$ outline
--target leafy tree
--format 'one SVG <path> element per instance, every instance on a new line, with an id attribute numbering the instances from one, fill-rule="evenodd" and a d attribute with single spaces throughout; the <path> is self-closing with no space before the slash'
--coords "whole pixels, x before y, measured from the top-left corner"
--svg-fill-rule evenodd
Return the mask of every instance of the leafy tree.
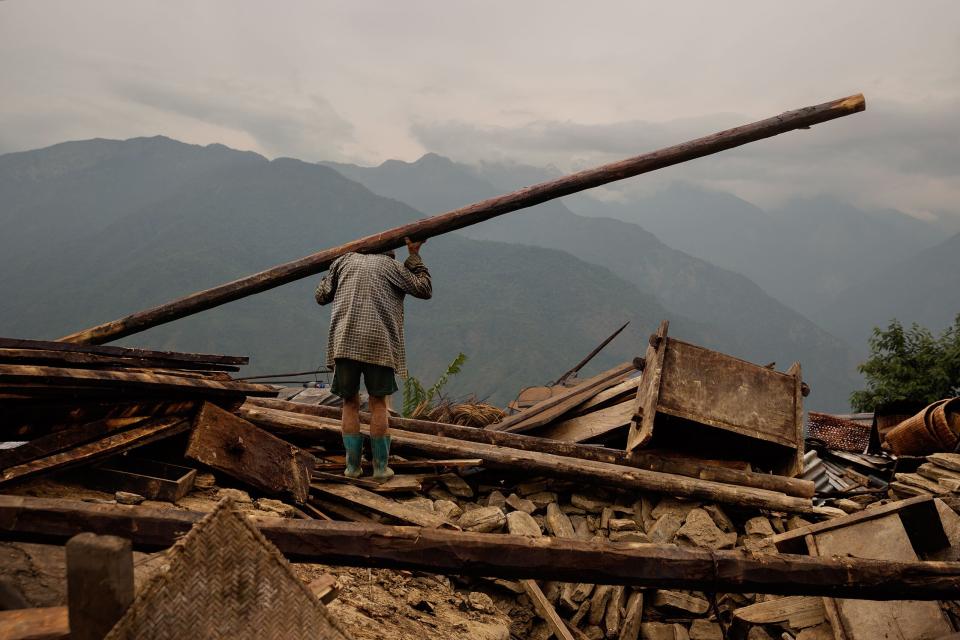
<path id="1" fill-rule="evenodd" d="M 871 357 L 857 368 L 867 378 L 867 389 L 855 392 L 851 396 L 851 403 L 856 411 L 872 411 L 877 406 L 896 401 L 904 401 L 927 404 L 943 398 L 960 395 L 960 313 L 953 324 L 938 337 L 929 330 L 915 323 L 908 329 L 894 319 L 886 330 L 875 328 L 870 341 Z"/>
<path id="2" fill-rule="evenodd" d="M 450 377 L 459 373 L 467 359 L 465 354 L 459 353 L 440 378 L 430 388 L 425 389 L 420 381 L 413 376 L 409 376 L 404 380 L 403 389 L 402 416 L 407 417 L 414 417 L 422 415 L 432 407 L 433 401 L 440 391 L 447 383 Z"/>

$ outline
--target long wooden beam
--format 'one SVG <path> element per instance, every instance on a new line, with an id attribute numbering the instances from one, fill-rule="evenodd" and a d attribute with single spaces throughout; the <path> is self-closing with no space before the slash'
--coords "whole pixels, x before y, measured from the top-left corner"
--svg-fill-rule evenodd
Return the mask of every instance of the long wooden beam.
<path id="1" fill-rule="evenodd" d="M 635 543 L 610 543 L 545 537 L 532 538 L 502 534 L 480 534 L 414 527 L 397 527 L 358 523 L 252 518 L 259 530 L 291 560 L 339 565 L 387 567 L 465 575 L 537 579 L 726 592 L 770 593 L 884 600 L 954 599 L 960 590 L 960 562 L 893 562 L 845 557 L 826 558 L 781 554 L 760 554 Z M 82 531 L 128 537 L 136 548 L 162 548 L 172 544 L 204 515 L 196 512 L 14 496 L 0 496 L 0 539 L 61 543 Z"/>
<path id="2" fill-rule="evenodd" d="M 463 441 L 445 437 L 392 430 L 392 443 L 399 449 L 415 451 L 441 457 L 463 456 L 483 459 L 485 464 L 538 474 L 545 474 L 574 479 L 582 482 L 622 488 L 637 491 L 649 491 L 694 499 L 795 513 L 821 513 L 809 500 L 762 489 L 730 485 L 696 478 L 550 454 L 516 449 L 503 446 Z M 268 409 L 243 408 L 239 411 L 242 417 L 282 436 L 291 436 L 323 442 L 340 441 L 340 427 L 328 419 L 318 418 Z"/>
<path id="3" fill-rule="evenodd" d="M 589 446 L 537 437 L 422 420 L 389 417 L 390 428 L 410 432 L 441 436 L 457 440 L 502 446 L 523 450 L 596 461 L 726 483 L 774 491 L 801 498 L 812 498 L 815 490 L 811 481 L 768 474 L 742 471 L 701 463 L 693 459 L 671 458 L 638 451 L 630 452 L 598 446 Z M 248 398 L 244 410 L 255 407 L 266 408 L 338 420 L 341 414 L 339 407 L 309 405 L 269 398 Z M 363 424 L 369 424 L 370 414 L 364 411 L 360 416 Z"/>
<path id="4" fill-rule="evenodd" d="M 401 247 L 405 237 L 422 240 L 469 226 L 502 215 L 585 190 L 698 158 L 797 129 L 806 129 L 813 125 L 865 110 L 865 100 L 862 93 L 817 105 L 786 112 L 779 115 L 638 156 L 528 187 L 465 207 L 416 221 L 307 256 L 291 262 L 94 327 L 71 334 L 60 339 L 67 342 L 100 344 L 120 338 L 324 271 L 338 257 L 349 252 L 371 253 Z"/>

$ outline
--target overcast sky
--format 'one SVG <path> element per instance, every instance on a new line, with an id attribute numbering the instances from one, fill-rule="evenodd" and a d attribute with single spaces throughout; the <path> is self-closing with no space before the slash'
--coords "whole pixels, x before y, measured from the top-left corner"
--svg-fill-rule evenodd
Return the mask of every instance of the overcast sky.
<path id="1" fill-rule="evenodd" d="M 836 2 L 583 2 L 319 1 L 175 0 L 0 0 L 0 153 L 37 148 L 66 140 L 163 135 L 194 143 L 218 142 L 267 155 L 376 164 L 389 158 L 413 160 L 429 150 L 467 161 L 503 159 L 569 169 L 627 156 L 795 108 L 863 91 L 867 98 L 867 112 L 664 172 L 656 178 L 631 181 L 632 189 L 680 178 L 731 191 L 765 206 L 795 195 L 834 194 L 869 207 L 896 207 L 918 216 L 960 216 L 960 2 L 953 0 L 914 2 L 872 0 Z"/>

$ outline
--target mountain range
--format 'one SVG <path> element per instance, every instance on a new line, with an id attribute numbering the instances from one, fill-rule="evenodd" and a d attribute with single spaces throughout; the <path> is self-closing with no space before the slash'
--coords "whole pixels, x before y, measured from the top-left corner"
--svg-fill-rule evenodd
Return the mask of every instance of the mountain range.
<path id="1" fill-rule="evenodd" d="M 272 159 L 218 145 L 198 146 L 158 137 L 70 142 L 43 149 L 0 156 L 0 295 L 7 303 L 0 317 L 0 335 L 52 338 L 365 235 L 538 181 L 544 170 L 503 165 L 467 166 L 430 153 L 412 164 L 391 160 L 377 167 L 309 163 L 287 158 Z M 471 393 L 504 404 L 522 386 L 553 380 L 626 319 L 632 323 L 584 372 L 584 376 L 642 353 L 647 336 L 661 319 L 670 319 L 672 335 L 760 363 L 775 361 L 780 369 L 799 359 L 812 389 L 809 407 L 841 411 L 857 383 L 854 350 L 743 274 L 673 247 L 617 210 L 594 207 L 584 216 L 584 196 L 549 203 L 429 240 L 423 254 L 434 275 L 435 297 L 429 302 L 410 300 L 406 309 L 411 373 L 430 383 L 461 350 L 470 360 L 449 388 L 454 396 Z M 121 344 L 252 355 L 250 374 L 306 370 L 323 363 L 328 311 L 313 303 L 313 277 L 127 338 Z M 942 251 L 924 249 L 914 269 L 948 269 L 958 252 L 948 247 Z M 677 187 L 723 215 L 723 196 Z M 863 316 L 853 313 L 834 324 L 865 333 Z M 890 281 L 878 266 L 876 288 Z M 898 310 L 897 296 L 885 296 L 890 308 Z"/>

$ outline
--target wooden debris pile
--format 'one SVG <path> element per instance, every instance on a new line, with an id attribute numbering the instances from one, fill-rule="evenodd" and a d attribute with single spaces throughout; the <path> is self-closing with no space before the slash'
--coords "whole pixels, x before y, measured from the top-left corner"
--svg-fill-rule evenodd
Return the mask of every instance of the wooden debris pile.
<path id="1" fill-rule="evenodd" d="M 0 485 L 56 470 L 93 463 L 189 431 L 195 415 L 205 403 L 233 410 L 249 396 L 274 396 L 273 388 L 232 380 L 230 373 L 249 360 L 244 357 L 179 353 L 15 339 L 0 339 L 0 440 L 6 443 L 0 453 Z"/>

